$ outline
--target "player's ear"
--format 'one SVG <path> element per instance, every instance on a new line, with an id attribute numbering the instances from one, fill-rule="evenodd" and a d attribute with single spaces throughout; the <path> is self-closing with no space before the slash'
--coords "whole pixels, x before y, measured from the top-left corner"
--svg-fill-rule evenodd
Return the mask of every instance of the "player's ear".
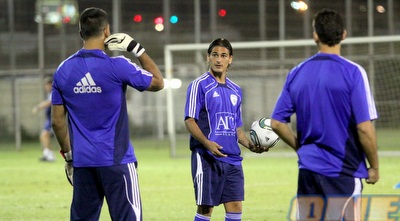
<path id="1" fill-rule="evenodd" d="M 313 34 L 313 38 L 316 44 L 317 43 L 318 44 L 319 43 L 319 39 L 318 35 L 314 30 Z"/>
<path id="2" fill-rule="evenodd" d="M 347 36 L 347 31 L 345 29 L 342 36 L 342 40 L 344 40 Z"/>
<path id="3" fill-rule="evenodd" d="M 81 28 L 81 24 L 79 22 L 79 34 L 81 39 L 84 40 L 82 34 Z"/>
<path id="4" fill-rule="evenodd" d="M 108 36 L 110 36 L 111 32 L 110 34 L 110 26 L 108 23 L 106 27 L 104 30 L 104 35 L 106 39 Z"/>

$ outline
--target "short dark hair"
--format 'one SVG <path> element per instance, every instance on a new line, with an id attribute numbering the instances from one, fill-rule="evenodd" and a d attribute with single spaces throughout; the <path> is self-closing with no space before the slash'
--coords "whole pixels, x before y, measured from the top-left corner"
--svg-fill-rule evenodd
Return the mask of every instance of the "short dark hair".
<path id="1" fill-rule="evenodd" d="M 218 38 L 216 39 L 210 44 L 208 49 L 207 52 L 209 54 L 211 54 L 212 49 L 216 46 L 221 46 L 227 48 L 229 51 L 229 55 L 233 55 L 233 50 L 231 45 L 229 41 L 225 39 L 221 38 Z"/>
<path id="2" fill-rule="evenodd" d="M 103 30 L 105 29 L 108 24 L 108 18 L 107 13 L 103 10 L 99 8 L 92 7 L 84 10 L 81 15 L 79 23 L 81 39 L 86 40 L 92 37 L 96 37 L 100 35 Z"/>
<path id="3" fill-rule="evenodd" d="M 343 37 L 344 30 L 345 30 L 344 26 L 344 22 L 342 16 L 335 11 L 327 9 L 325 9 L 315 14 L 313 24 L 314 30 L 318 36 L 321 43 L 325 44 L 331 47 L 340 43 Z"/>

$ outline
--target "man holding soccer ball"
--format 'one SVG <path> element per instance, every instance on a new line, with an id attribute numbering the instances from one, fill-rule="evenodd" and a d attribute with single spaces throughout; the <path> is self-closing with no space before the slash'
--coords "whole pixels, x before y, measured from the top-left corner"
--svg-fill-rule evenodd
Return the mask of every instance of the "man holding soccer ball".
<path id="1" fill-rule="evenodd" d="M 281 138 L 297 152 L 299 159 L 298 191 L 297 189 L 299 207 L 298 216 L 299 220 L 306 219 L 310 212 L 310 205 L 308 200 L 301 201 L 300 196 L 320 196 L 329 201 L 331 196 L 338 196 L 346 199 L 331 207 L 327 207 L 325 220 L 341 220 L 346 213 L 346 220 L 358 220 L 357 213 L 353 208 L 357 208 L 352 202 L 353 196 L 361 194 L 362 188 L 361 179 L 366 179 L 366 184 L 375 184 L 379 179 L 379 168 L 376 135 L 372 121 L 378 118 L 365 70 L 359 65 L 340 56 L 341 42 L 346 36 L 343 19 L 337 12 L 329 10 L 323 10 L 315 15 L 313 22 L 313 37 L 319 49 L 319 52 L 292 69 L 289 73 L 272 115 L 272 128 Z M 295 112 L 297 123 L 297 134 L 293 133 L 288 125 L 290 118 Z M 365 158 L 368 162 L 368 167 Z"/>
<path id="2" fill-rule="evenodd" d="M 230 42 L 225 39 L 217 38 L 210 44 L 207 53 L 207 60 L 209 67 L 209 71 L 203 74 L 192 82 L 188 87 L 185 110 L 185 125 L 190 134 L 190 148 L 192 152 L 192 175 L 194 184 L 197 209 L 194 221 L 205 221 L 210 220 L 214 207 L 224 203 L 225 213 L 225 221 L 236 221 L 241 220 L 242 212 L 242 202 L 244 198 L 244 181 L 241 152 L 238 142 L 252 151 L 260 153 L 263 149 L 254 145 L 245 135 L 241 128 L 243 124 L 241 118 L 242 92 L 239 86 L 233 82 L 226 76 L 233 59 L 233 50 Z"/>
<path id="3" fill-rule="evenodd" d="M 54 75 L 52 95 L 52 124 L 54 132 L 61 148 L 61 153 L 66 161 L 65 167 L 68 180 L 73 184 L 73 196 L 70 214 L 70 220 L 98 220 L 105 197 L 112 220 L 142 220 L 142 211 L 136 166 L 137 162 L 133 147 L 129 139 L 128 116 L 127 112 L 126 95 L 127 85 L 141 91 L 157 91 L 162 89 L 164 85 L 162 76 L 157 66 L 141 45 L 128 35 L 121 33 L 110 35 L 110 28 L 106 12 L 98 8 L 87 8 L 81 14 L 79 24 L 81 37 L 83 41 L 83 48 L 60 64 Z M 124 56 L 110 57 L 105 53 L 105 47 L 111 50 L 131 52 L 138 60 L 142 67 L 132 62 Z"/>

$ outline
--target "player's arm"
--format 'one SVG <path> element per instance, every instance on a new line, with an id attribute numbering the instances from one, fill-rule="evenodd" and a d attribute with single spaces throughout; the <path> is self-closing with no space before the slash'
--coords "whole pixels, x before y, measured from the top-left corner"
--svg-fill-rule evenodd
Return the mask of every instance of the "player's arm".
<path id="1" fill-rule="evenodd" d="M 62 151 L 62 152 L 66 153 L 70 151 L 71 151 L 70 138 L 69 140 L 68 128 L 66 118 L 66 110 L 64 106 L 65 105 L 52 105 L 51 116 L 52 128 L 59 144 Z"/>
<path id="2" fill-rule="evenodd" d="M 104 43 L 108 48 L 109 50 L 114 51 L 124 51 L 132 53 L 139 61 L 142 67 L 149 72 L 153 74 L 153 77 L 150 86 L 145 90 L 150 91 L 158 91 L 164 88 L 164 83 L 162 75 L 158 67 L 150 56 L 146 53 L 144 48 L 136 41 L 130 36 L 124 33 L 115 33 L 106 38 Z"/>
<path id="3" fill-rule="evenodd" d="M 271 126 L 273 130 L 281 139 L 282 140 L 296 151 L 300 148 L 298 143 L 296 135 L 293 132 L 287 123 L 285 123 L 272 119 L 271 120 Z"/>
<path id="4" fill-rule="evenodd" d="M 253 142 L 249 139 L 247 137 L 243 131 L 242 127 L 240 127 L 236 129 L 237 134 L 238 138 L 238 142 L 242 145 L 250 150 L 250 151 L 258 153 L 261 153 L 265 151 L 263 148 L 255 146 Z"/>
<path id="5" fill-rule="evenodd" d="M 143 68 L 153 74 L 153 77 L 150 85 L 147 89 L 147 91 L 158 91 L 164 88 L 164 81 L 161 73 L 158 67 L 150 56 L 145 52 L 142 55 L 137 58 Z"/>
<path id="6" fill-rule="evenodd" d="M 220 152 L 219 150 L 224 148 L 215 142 L 209 140 L 203 133 L 199 127 L 195 119 L 193 118 L 187 118 L 185 121 L 185 126 L 191 135 L 213 154 L 213 155 L 221 157 L 226 157 L 227 155 Z"/>
<path id="7" fill-rule="evenodd" d="M 51 106 L 51 100 L 45 100 L 43 101 L 42 101 L 37 105 L 33 107 L 32 112 L 34 114 L 35 114 L 40 110 L 44 109 Z"/>
<path id="8" fill-rule="evenodd" d="M 360 142 L 369 164 L 368 175 L 370 176 L 366 180 L 367 184 L 372 184 L 376 183 L 379 179 L 379 164 L 377 146 L 377 142 L 375 129 L 371 121 L 367 121 L 360 123 L 357 125 L 357 129 Z"/>
<path id="9" fill-rule="evenodd" d="M 61 149 L 60 152 L 61 154 L 64 158 L 66 162 L 64 167 L 66 176 L 70 184 L 73 185 L 73 165 L 72 154 L 69 136 L 67 123 L 66 118 L 66 110 L 64 106 L 65 105 L 52 105 L 51 116 L 52 128 L 59 144 Z"/>

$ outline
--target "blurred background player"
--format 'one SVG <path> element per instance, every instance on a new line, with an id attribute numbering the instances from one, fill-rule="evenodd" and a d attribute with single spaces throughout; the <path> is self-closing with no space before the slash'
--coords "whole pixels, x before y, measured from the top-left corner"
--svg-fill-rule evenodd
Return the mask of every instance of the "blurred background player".
<path id="1" fill-rule="evenodd" d="M 141 45 L 128 35 L 121 33 L 110 35 L 110 27 L 107 14 L 104 10 L 97 8 L 87 8 L 82 13 L 79 20 L 80 34 L 84 47 L 60 64 L 54 75 L 54 79 L 52 95 L 52 125 L 61 149 L 61 153 L 66 161 L 65 167 L 68 179 L 73 186 L 73 196 L 70 215 L 70 220 L 99 220 L 104 198 L 106 199 L 111 220 L 142 220 L 142 207 L 137 174 L 137 159 L 130 141 L 129 124 L 126 100 L 126 91 L 128 86 L 140 91 L 160 91 L 164 86 L 163 78 L 157 66 Z M 142 67 L 134 63 L 124 56 L 110 57 L 104 52 L 106 46 L 111 50 L 115 50 L 129 52 L 137 58 Z"/>
<path id="2" fill-rule="evenodd" d="M 299 168 L 297 196 L 318 195 L 328 198 L 333 196 L 342 197 L 345 201 L 340 201 L 327 208 L 326 220 L 341 220 L 342 208 L 348 203 L 346 220 L 358 220 L 357 211 L 353 211 L 352 196 L 361 194 L 362 188 L 362 183 L 361 179 L 365 178 L 367 184 L 375 184 L 379 179 L 379 167 L 376 134 L 372 121 L 378 117 L 365 70 L 359 65 L 345 58 L 340 56 L 341 42 L 346 36 L 343 19 L 337 12 L 330 10 L 322 10 L 314 16 L 313 25 L 314 30 L 313 37 L 319 49 L 319 52 L 292 69 L 288 75 L 283 89 L 272 114 L 272 128 L 281 138 L 297 152 L 299 159 L 298 164 Z M 301 203 L 298 197 L 300 203 L 299 220 L 306 219 L 310 212 L 309 208 L 310 202 L 305 198 L 305 204 Z M 289 126 L 290 118 L 295 112 L 297 123 L 297 135 L 293 134 Z M 365 157 L 368 161 L 370 167 L 367 167 Z"/>
<path id="3" fill-rule="evenodd" d="M 40 110 L 44 110 L 45 112 L 45 122 L 43 126 L 43 128 L 40 134 L 39 139 L 41 144 L 42 152 L 42 157 L 39 158 L 40 161 L 47 161 L 51 162 L 55 160 L 54 152 L 53 151 L 51 141 L 52 134 L 51 123 L 51 98 L 52 82 L 52 78 L 47 76 L 44 80 L 44 84 L 43 86 L 46 93 L 46 96 L 48 98 L 44 100 L 40 102 L 40 103 L 33 107 L 32 112 L 33 114 L 37 114 Z"/>
<path id="4" fill-rule="evenodd" d="M 192 82 L 188 87 L 185 109 L 185 125 L 190 134 L 190 148 L 192 152 L 191 162 L 192 166 L 192 176 L 194 184 L 197 210 L 194 220 L 199 221 L 210 220 L 214 206 L 224 204 L 226 221 L 234 221 L 241 220 L 242 214 L 242 202 L 244 198 L 244 179 L 241 152 L 238 142 L 250 150 L 262 152 L 261 148 L 255 146 L 245 135 L 242 129 L 242 115 L 241 111 L 242 99 L 242 93 L 241 88 L 226 76 L 233 59 L 233 50 L 229 40 L 219 38 L 210 43 L 207 53 L 207 60 L 209 67 L 209 71 L 203 74 Z"/>

